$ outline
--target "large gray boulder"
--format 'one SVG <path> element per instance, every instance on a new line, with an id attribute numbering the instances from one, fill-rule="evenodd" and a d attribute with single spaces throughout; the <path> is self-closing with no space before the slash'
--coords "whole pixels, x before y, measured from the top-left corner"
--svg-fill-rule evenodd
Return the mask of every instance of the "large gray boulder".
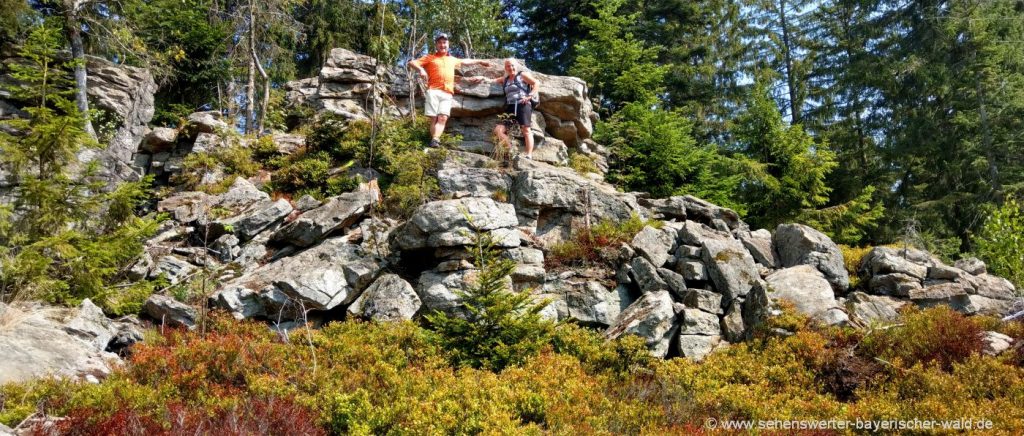
<path id="1" fill-rule="evenodd" d="M 380 277 L 363 292 L 348 308 L 349 315 L 382 321 L 393 321 L 410 320 L 419 310 L 422 304 L 420 299 L 411 285 L 400 277 L 394 274 L 385 274 Z"/>
<path id="2" fill-rule="evenodd" d="M 633 195 L 617 192 L 612 186 L 583 177 L 571 170 L 536 163 L 518 173 L 513 183 L 513 200 L 518 212 L 536 225 L 535 220 L 542 214 L 558 212 L 581 216 L 589 214 L 595 222 L 602 220 L 624 221 L 629 219 L 633 213 L 643 214 Z"/>
<path id="3" fill-rule="evenodd" d="M 648 260 L 653 265 L 659 268 L 664 265 L 671 256 L 671 252 L 675 247 L 677 233 L 669 229 L 656 229 L 650 226 L 645 226 L 642 230 L 635 235 L 631 243 L 631 245 L 637 252 Z"/>
<path id="4" fill-rule="evenodd" d="M 275 292 L 306 310 L 329 310 L 341 305 L 349 304 L 357 298 L 359 293 L 370 284 L 380 268 L 379 264 L 364 252 L 360 246 L 349 243 L 347 237 L 329 238 L 316 246 L 289 257 L 284 257 L 255 269 L 251 272 L 230 281 L 224 285 L 223 289 L 244 288 L 266 297 L 269 292 Z"/>
<path id="5" fill-rule="evenodd" d="M 354 191 L 330 198 L 326 203 L 319 207 L 304 213 L 297 218 L 280 229 L 271 237 L 272 241 L 282 241 L 302 247 L 310 246 L 335 232 L 343 230 L 351 226 L 367 214 L 375 200 L 371 192 L 367 191 Z"/>
<path id="6" fill-rule="evenodd" d="M 680 334 L 685 335 L 704 335 L 706 336 L 719 335 L 720 331 L 720 321 L 717 315 L 697 309 L 685 308 L 679 314 L 682 321 L 680 329 Z"/>
<path id="7" fill-rule="evenodd" d="M 734 299 L 745 296 L 760 278 L 758 270 L 752 257 L 739 241 L 734 239 L 705 239 L 702 243 L 702 257 L 716 290 L 725 296 L 724 301 L 729 302 Z"/>
<path id="8" fill-rule="evenodd" d="M 236 319 L 240 320 L 258 317 L 266 317 L 268 314 L 259 297 L 259 293 L 250 289 L 239 286 L 232 286 L 219 290 L 209 298 L 209 305 L 214 308 L 222 309 L 227 311 Z"/>
<path id="9" fill-rule="evenodd" d="M 105 352 L 109 341 L 117 331 L 91 303 L 84 303 L 80 308 L 56 308 L 35 303 L 8 305 L 0 302 L 0 348 L 3 352 L 3 357 L 0 361 L 0 385 L 27 381 L 46 376 L 53 376 L 96 381 L 107 376 L 120 361 L 116 354 Z"/>
<path id="10" fill-rule="evenodd" d="M 166 325 L 184 327 L 190 329 L 195 329 L 198 318 L 198 313 L 195 308 L 189 305 L 178 301 L 171 297 L 155 294 L 149 297 L 144 304 L 143 309 L 146 314 L 152 318 Z"/>
<path id="11" fill-rule="evenodd" d="M 642 292 L 647 293 L 660 291 L 669 289 L 668 283 L 660 276 L 658 269 L 645 258 L 637 256 L 630 263 L 632 275 Z"/>
<path id="12" fill-rule="evenodd" d="M 597 281 L 584 277 L 568 277 L 545 283 L 538 295 L 541 298 L 548 298 L 552 303 L 547 307 L 558 313 L 553 319 L 561 320 L 570 319 L 586 325 L 606 327 L 614 323 L 621 313 L 632 301 L 627 289 L 620 287 L 609 289 Z"/>
<path id="13" fill-rule="evenodd" d="M 248 241 L 272 225 L 284 219 L 294 210 L 291 204 L 285 199 L 279 199 L 275 201 L 267 200 L 255 204 L 236 216 L 217 222 L 223 230 L 231 229 L 233 234 L 239 238 L 239 242 Z"/>
<path id="14" fill-rule="evenodd" d="M 665 357 L 667 353 L 673 337 L 678 329 L 676 322 L 676 315 L 671 296 L 667 290 L 647 293 L 624 310 L 614 324 L 606 330 L 605 335 L 611 340 L 627 334 L 633 334 L 644 338 L 651 354 L 657 357 Z"/>
<path id="15" fill-rule="evenodd" d="M 470 196 L 475 197 L 485 197 L 494 198 L 496 194 L 502 194 L 507 198 L 511 190 L 511 178 L 497 170 L 480 168 L 463 167 L 459 168 L 443 169 L 438 172 L 438 181 L 442 194 L 449 195 L 454 198 L 458 198 Z"/>
<path id="16" fill-rule="evenodd" d="M 764 229 L 752 232 L 739 232 L 738 236 L 740 240 L 754 258 L 756 262 L 768 268 L 775 269 L 780 267 L 780 262 L 776 253 L 774 245 L 772 241 L 772 236 L 770 232 Z"/>
<path id="17" fill-rule="evenodd" d="M 196 267 L 181 257 L 171 254 L 159 258 L 150 273 L 150 277 L 155 278 L 162 275 L 169 283 L 173 285 L 185 280 L 195 272 Z"/>
<path id="18" fill-rule="evenodd" d="M 663 219 L 689 220 L 699 222 L 717 228 L 723 223 L 726 227 L 718 230 L 729 231 L 745 231 L 749 228 L 740 218 L 738 213 L 730 209 L 721 207 L 696 197 L 688 195 L 684 196 L 675 196 L 663 199 L 641 199 L 640 204 L 650 209 L 656 218 Z M 722 223 L 716 225 L 716 221 Z"/>
<path id="19" fill-rule="evenodd" d="M 232 184 L 228 191 L 218 196 L 213 200 L 216 206 L 233 210 L 240 210 L 270 199 L 269 194 L 260 190 L 248 180 L 239 176 Z"/>
<path id="20" fill-rule="evenodd" d="M 886 323 L 896 321 L 899 315 L 899 310 L 909 302 L 888 296 L 881 296 L 871 295 L 861 292 L 852 292 L 848 297 L 846 301 L 846 307 L 851 316 L 864 324 L 877 323 Z"/>
<path id="21" fill-rule="evenodd" d="M 721 337 L 718 335 L 679 335 L 677 338 L 677 346 L 681 356 L 697 362 L 701 361 L 717 347 L 721 342 Z"/>
<path id="22" fill-rule="evenodd" d="M 780 270 L 766 277 L 769 298 L 773 300 L 781 300 L 786 301 L 793 305 L 797 312 L 830 325 L 844 324 L 848 322 L 848 317 L 836 300 L 831 285 L 815 267 L 810 265 L 800 265 Z"/>
<path id="23" fill-rule="evenodd" d="M 157 85 L 149 71 L 145 69 L 123 65 L 117 65 L 97 57 L 87 56 L 87 67 L 89 74 L 87 91 L 94 108 L 99 108 L 115 115 L 117 121 L 110 141 L 104 149 L 96 151 L 87 151 L 78 156 L 84 161 L 96 160 L 101 165 L 100 176 L 111 186 L 119 182 L 136 180 L 140 177 L 132 167 L 134 163 L 133 155 L 137 150 L 155 111 L 154 100 Z"/>
<path id="24" fill-rule="evenodd" d="M 229 130 L 229 126 L 223 121 L 220 112 L 214 111 L 207 111 L 205 112 L 198 112 L 190 114 L 187 118 L 187 126 L 189 130 L 197 134 L 201 133 L 214 134 L 220 134 Z"/>
<path id="25" fill-rule="evenodd" d="M 782 267 L 786 268 L 803 264 L 813 266 L 821 272 L 838 294 L 845 293 L 849 286 L 849 276 L 844 265 L 843 255 L 836 244 L 824 234 L 810 227 L 799 224 L 782 224 L 777 227 L 772 239 L 780 258 Z"/>
<path id="26" fill-rule="evenodd" d="M 489 198 L 466 197 L 461 199 L 434 201 L 419 207 L 407 223 L 401 226 L 391 234 L 396 247 L 401 250 L 463 246 L 473 244 L 475 231 L 489 232 L 498 247 L 510 248 L 520 246 L 519 232 L 515 228 L 518 224 L 514 207 L 507 203 L 499 203 Z"/>

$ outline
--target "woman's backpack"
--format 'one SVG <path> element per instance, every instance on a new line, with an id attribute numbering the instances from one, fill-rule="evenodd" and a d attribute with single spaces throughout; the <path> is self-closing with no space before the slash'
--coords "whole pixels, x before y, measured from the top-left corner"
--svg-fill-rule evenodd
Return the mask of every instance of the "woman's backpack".
<path id="1" fill-rule="evenodd" d="M 522 70 L 516 73 L 513 79 L 514 83 L 513 84 L 529 96 L 531 96 L 530 103 L 532 108 L 535 110 L 540 103 L 539 98 L 539 94 L 536 98 L 532 96 L 532 86 L 524 82 L 521 78 Z M 509 80 L 506 76 L 504 85 L 507 85 Z M 503 86 L 503 91 L 506 86 Z"/>

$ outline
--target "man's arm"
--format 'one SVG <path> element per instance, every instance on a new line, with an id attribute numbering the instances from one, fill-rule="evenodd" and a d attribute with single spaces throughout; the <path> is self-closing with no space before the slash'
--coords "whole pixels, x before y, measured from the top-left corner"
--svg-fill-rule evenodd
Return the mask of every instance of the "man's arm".
<path id="1" fill-rule="evenodd" d="M 491 63 L 485 60 L 479 59 L 461 59 L 461 65 L 476 65 L 486 67 L 490 67 Z"/>
<path id="2" fill-rule="evenodd" d="M 490 82 L 499 84 L 503 82 L 504 77 L 492 78 L 488 78 L 484 76 L 474 76 L 467 79 L 471 83 L 477 84 L 485 82 Z"/>
<path id="3" fill-rule="evenodd" d="M 422 62 L 422 58 L 408 62 L 407 67 L 412 68 L 416 71 L 423 80 L 428 80 L 428 76 L 426 70 L 421 66 Z"/>

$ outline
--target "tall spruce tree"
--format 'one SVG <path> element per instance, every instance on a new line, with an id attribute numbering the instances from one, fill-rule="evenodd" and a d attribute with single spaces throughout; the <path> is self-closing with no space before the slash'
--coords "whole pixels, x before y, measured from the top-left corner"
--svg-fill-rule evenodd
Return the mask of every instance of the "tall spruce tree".
<path id="1" fill-rule="evenodd" d="M 1020 41 L 1024 39 L 1024 12 L 1019 2 L 1008 0 L 982 1 L 958 0 L 954 1 L 884 2 L 875 24 L 902 30 L 888 33 L 876 43 L 878 56 L 883 59 L 881 73 L 890 79 L 881 86 L 881 103 L 888 112 L 884 136 L 895 181 L 889 201 L 891 229 L 906 219 L 914 219 L 941 236 L 958 238 L 961 250 L 970 250 L 970 233 L 983 222 L 985 204 L 1000 202 L 1007 192 L 1019 191 L 1024 173 L 1020 172 L 1021 122 L 1024 116 L 1024 100 L 1020 97 L 1024 76 L 1024 57 Z"/>
<path id="2" fill-rule="evenodd" d="M 24 110 L 31 118 L 4 121 L 5 128 L 0 130 L 0 164 L 12 172 L 16 186 L 13 204 L 0 208 L 5 225 L 0 226 L 0 299 L 7 301 L 17 296 L 27 295 L 65 303 L 74 303 L 83 298 L 92 298 L 102 306 L 116 299 L 108 286 L 123 275 L 127 266 L 141 253 L 143 240 L 156 231 L 155 220 L 137 218 L 131 211 L 146 196 L 142 183 L 123 184 L 111 193 L 101 193 L 102 181 L 90 181 L 97 167 L 95 162 L 83 164 L 75 157 L 82 149 L 101 147 L 85 131 L 82 114 L 71 97 L 74 93 L 74 83 L 67 73 L 72 67 L 56 60 L 60 39 L 58 29 L 41 25 L 33 29 L 19 53 L 23 60 L 8 65 L 13 82 L 7 89 L 17 100 L 29 104 Z"/>
<path id="3" fill-rule="evenodd" d="M 647 46 L 634 35 L 632 28 L 639 14 L 620 15 L 619 10 L 626 0 L 612 0 L 591 3 L 597 10 L 596 18 L 579 17 L 581 24 L 588 32 L 588 36 L 576 45 L 577 55 L 569 72 L 585 80 L 591 89 L 591 96 L 595 97 L 604 111 L 610 113 L 629 102 L 645 102 L 654 103 L 664 91 L 664 78 L 667 68 L 655 63 L 661 46 Z"/>

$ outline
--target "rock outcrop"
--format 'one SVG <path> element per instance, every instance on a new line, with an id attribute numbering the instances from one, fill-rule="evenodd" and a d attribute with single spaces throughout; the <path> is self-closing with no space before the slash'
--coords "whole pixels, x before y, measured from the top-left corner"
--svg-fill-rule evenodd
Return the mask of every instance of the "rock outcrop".
<path id="1" fill-rule="evenodd" d="M 45 376 L 67 377 L 95 382 L 106 377 L 121 360 L 113 351 L 142 339 L 136 322 L 129 320 L 109 320 L 100 309 L 88 300 L 84 300 L 78 308 L 61 308 L 48 306 L 37 303 L 10 305 L 0 303 L 0 348 L 3 352 L 3 357 L 0 361 L 0 385 L 13 382 L 19 382 Z"/>
<path id="2" fill-rule="evenodd" d="M 318 77 L 290 82 L 286 85 L 288 101 L 293 105 L 310 107 L 316 110 L 334 113 L 349 119 L 366 119 L 377 108 L 387 114 L 399 115 L 409 114 L 411 101 L 422 105 L 422 86 L 409 82 L 410 75 L 401 67 L 391 69 L 376 65 L 376 61 L 371 57 L 338 48 L 333 50 Z M 551 163 L 566 164 L 568 157 L 568 150 L 572 149 L 603 161 L 605 157 L 584 143 L 592 134 L 596 116 L 589 98 L 587 85 L 578 78 L 533 73 L 539 81 L 540 104 L 532 122 L 536 148 L 535 159 Z M 490 66 L 465 66 L 456 71 L 456 94 L 447 131 L 464 137 L 460 147 L 464 150 L 485 153 L 492 152 L 491 132 L 504 105 L 503 92 L 498 84 L 474 84 L 464 78 L 479 76 L 497 78 L 503 74 L 503 59 L 489 59 Z"/>
<path id="3" fill-rule="evenodd" d="M 460 80 L 450 129 L 463 135 L 462 150 L 449 150 L 436 175 L 440 197 L 420 204 L 404 222 L 380 216 L 378 192 L 367 186 L 325 200 L 272 198 L 260 189 L 260 178 L 238 178 L 223 195 L 179 191 L 159 201 L 156 209 L 173 217 L 147 245 L 147 255 L 129 271 L 135 277 L 160 277 L 177 284 L 201 272 L 216 274 L 216 289 L 207 303 L 240 319 L 253 318 L 279 323 L 355 318 L 389 321 L 416 319 L 433 312 L 466 315 L 460 296 L 480 272 L 473 263 L 476 234 L 487 235 L 497 255 L 517 263 L 505 287 L 549 303 L 540 314 L 551 320 L 568 320 L 603 330 L 610 339 L 632 334 L 642 337 L 654 356 L 701 359 L 716 349 L 747 338 L 784 303 L 823 324 L 856 325 L 894 320 L 901 306 L 947 304 L 965 313 L 1006 313 L 1017 304 L 1016 290 L 1006 280 L 987 274 L 984 264 L 974 259 L 948 266 L 923 252 L 877 248 L 868 255 L 858 273 L 861 286 L 850 290 L 850 277 L 838 246 L 821 232 L 801 224 L 782 224 L 774 230 L 752 229 L 733 211 L 689 195 L 655 199 L 640 193 L 623 193 L 594 174 L 583 175 L 563 165 L 567 148 L 593 156 L 601 167 L 603 147 L 590 140 L 594 117 L 584 84 L 579 79 L 539 75 L 542 104 L 535 117 L 540 160 L 514 159 L 506 168 L 486 156 L 490 129 L 501 106 L 500 89 Z M 390 116 L 408 113 L 408 100 L 418 92 L 402 72 L 378 66 L 369 58 L 337 48 L 318 77 L 289 83 L 289 102 L 359 121 L 378 108 Z M 144 137 L 136 155 L 140 168 L 168 181 L 188 153 L 247 143 L 228 132 L 230 126 L 215 112 L 193 113 L 181 129 L 153 129 Z M 601 261 L 557 258 L 566 254 L 554 249 L 585 228 L 601 222 L 620 223 L 635 219 L 645 220 L 646 226 L 623 242 L 601 248 Z M 157 295 L 146 306 L 147 313 L 158 321 L 190 327 L 196 315 L 169 297 Z M 276 134 L 271 141 L 283 155 L 301 150 L 306 140 L 299 135 Z M 491 67 L 464 69 L 459 75 L 499 77 L 501 60 L 494 60 Z M 220 181 L 225 175 L 212 169 L 203 180 Z"/>

